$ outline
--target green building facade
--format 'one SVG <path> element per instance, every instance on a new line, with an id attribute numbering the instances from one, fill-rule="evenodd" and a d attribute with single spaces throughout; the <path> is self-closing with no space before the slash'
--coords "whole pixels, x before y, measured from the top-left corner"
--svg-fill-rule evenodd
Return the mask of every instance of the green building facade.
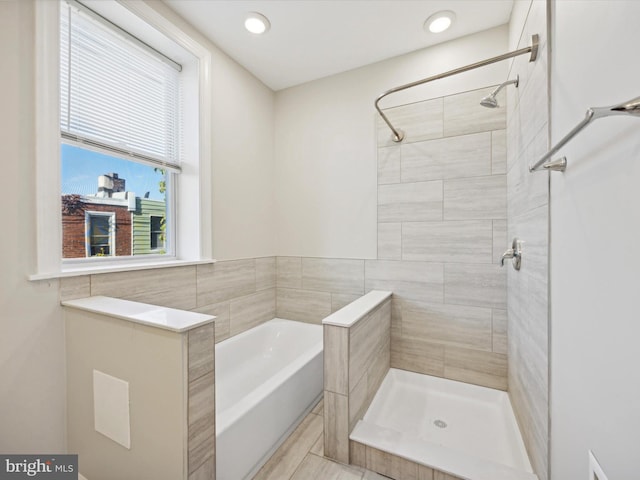
<path id="1" fill-rule="evenodd" d="M 138 255 L 158 253 L 159 254 L 165 253 L 166 249 L 166 231 L 165 227 L 166 211 L 165 201 L 136 197 L 136 209 L 132 214 L 132 255 Z"/>

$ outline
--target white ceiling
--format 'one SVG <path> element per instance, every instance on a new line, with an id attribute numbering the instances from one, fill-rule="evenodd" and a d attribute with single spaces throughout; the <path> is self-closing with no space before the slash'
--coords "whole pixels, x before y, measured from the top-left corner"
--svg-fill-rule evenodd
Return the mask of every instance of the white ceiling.
<path id="1" fill-rule="evenodd" d="M 169 6 L 204 34 L 221 49 L 274 90 L 278 90 L 362 66 L 507 23 L 509 19 L 514 0 L 164 0 Z M 453 10 L 457 15 L 452 27 L 444 33 L 434 34 L 423 30 L 423 23 L 430 15 L 441 10 Z M 246 31 L 243 25 L 246 14 L 253 11 L 264 14 L 271 22 L 271 30 L 263 35 L 253 35 Z"/>

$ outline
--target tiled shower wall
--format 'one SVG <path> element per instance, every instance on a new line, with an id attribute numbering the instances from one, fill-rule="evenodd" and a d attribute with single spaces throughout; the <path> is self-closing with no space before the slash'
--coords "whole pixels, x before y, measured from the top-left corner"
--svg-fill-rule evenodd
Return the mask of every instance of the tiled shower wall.
<path id="1" fill-rule="evenodd" d="M 549 120 L 547 16 L 547 1 L 516 2 L 510 30 L 513 38 L 510 49 L 522 48 L 530 43 L 532 34 L 537 33 L 540 37 L 539 57 L 535 62 L 529 63 L 527 58 L 519 57 L 512 63 L 510 77 L 520 74 L 520 88 L 508 91 L 507 190 L 508 206 L 507 210 L 509 238 L 518 237 L 524 241 L 521 271 L 508 269 L 508 369 L 510 398 L 535 472 L 541 480 L 548 480 L 549 422 L 548 418 L 549 384 L 548 276 L 549 218 L 549 172 L 529 173 L 527 166 L 545 154 L 549 146 Z"/>
<path id="2" fill-rule="evenodd" d="M 488 109 L 479 105 L 480 99 L 490 93 L 493 87 L 476 90 L 390 109 L 389 116 L 407 132 L 406 139 L 399 145 L 390 143 L 388 130 L 383 124 L 378 133 L 378 261 L 371 264 L 371 287 L 393 290 L 392 343 L 392 367 L 503 389 L 507 389 L 506 271 L 497 264 L 507 246 L 506 165 L 506 117 L 504 108 Z M 498 100 L 504 106 L 504 96 Z"/>
<path id="3" fill-rule="evenodd" d="M 274 318 L 276 310 L 276 257 L 264 257 L 248 259 L 224 261 L 211 264 L 89 275 L 61 279 L 60 294 L 61 300 L 100 295 L 216 315 L 214 339 L 218 342 Z"/>
<path id="4" fill-rule="evenodd" d="M 393 144 L 385 127 L 380 127 L 378 157 L 378 260 L 277 257 L 277 316 L 318 323 L 327 315 L 372 289 L 393 291 L 392 315 L 391 366 L 502 389 L 507 388 L 506 272 L 496 264 L 507 246 L 506 225 L 506 117 L 504 108 L 490 110 L 479 106 L 479 100 L 493 89 L 486 88 L 417 103 L 388 110 L 390 118 L 407 132 L 407 139 L 400 145 Z"/>

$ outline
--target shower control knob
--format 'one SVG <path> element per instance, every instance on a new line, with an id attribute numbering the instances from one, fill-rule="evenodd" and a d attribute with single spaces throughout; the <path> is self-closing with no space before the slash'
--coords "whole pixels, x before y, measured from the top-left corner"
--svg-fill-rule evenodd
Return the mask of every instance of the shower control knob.
<path id="1" fill-rule="evenodd" d="M 522 244 L 523 242 L 517 238 L 514 238 L 512 242 L 512 247 L 505 251 L 501 258 L 500 265 L 504 266 L 505 259 L 512 259 L 512 264 L 515 270 L 520 270 L 521 266 Z"/>

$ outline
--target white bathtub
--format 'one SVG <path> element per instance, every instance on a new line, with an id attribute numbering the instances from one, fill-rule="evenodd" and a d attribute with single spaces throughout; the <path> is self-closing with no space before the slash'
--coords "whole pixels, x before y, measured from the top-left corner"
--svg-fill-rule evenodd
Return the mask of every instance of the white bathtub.
<path id="1" fill-rule="evenodd" d="M 508 396 L 506 392 L 435 377 L 394 369 L 390 369 L 362 421 L 358 422 L 350 436 L 352 440 L 464 479 L 473 480 L 537 480 L 537 476 L 533 474 Z"/>
<path id="2" fill-rule="evenodd" d="M 323 388 L 323 335 L 321 326 L 276 318 L 259 326 L 217 344 L 215 353 L 216 395 L 216 480 L 239 480 L 252 477 L 320 398 Z"/>

